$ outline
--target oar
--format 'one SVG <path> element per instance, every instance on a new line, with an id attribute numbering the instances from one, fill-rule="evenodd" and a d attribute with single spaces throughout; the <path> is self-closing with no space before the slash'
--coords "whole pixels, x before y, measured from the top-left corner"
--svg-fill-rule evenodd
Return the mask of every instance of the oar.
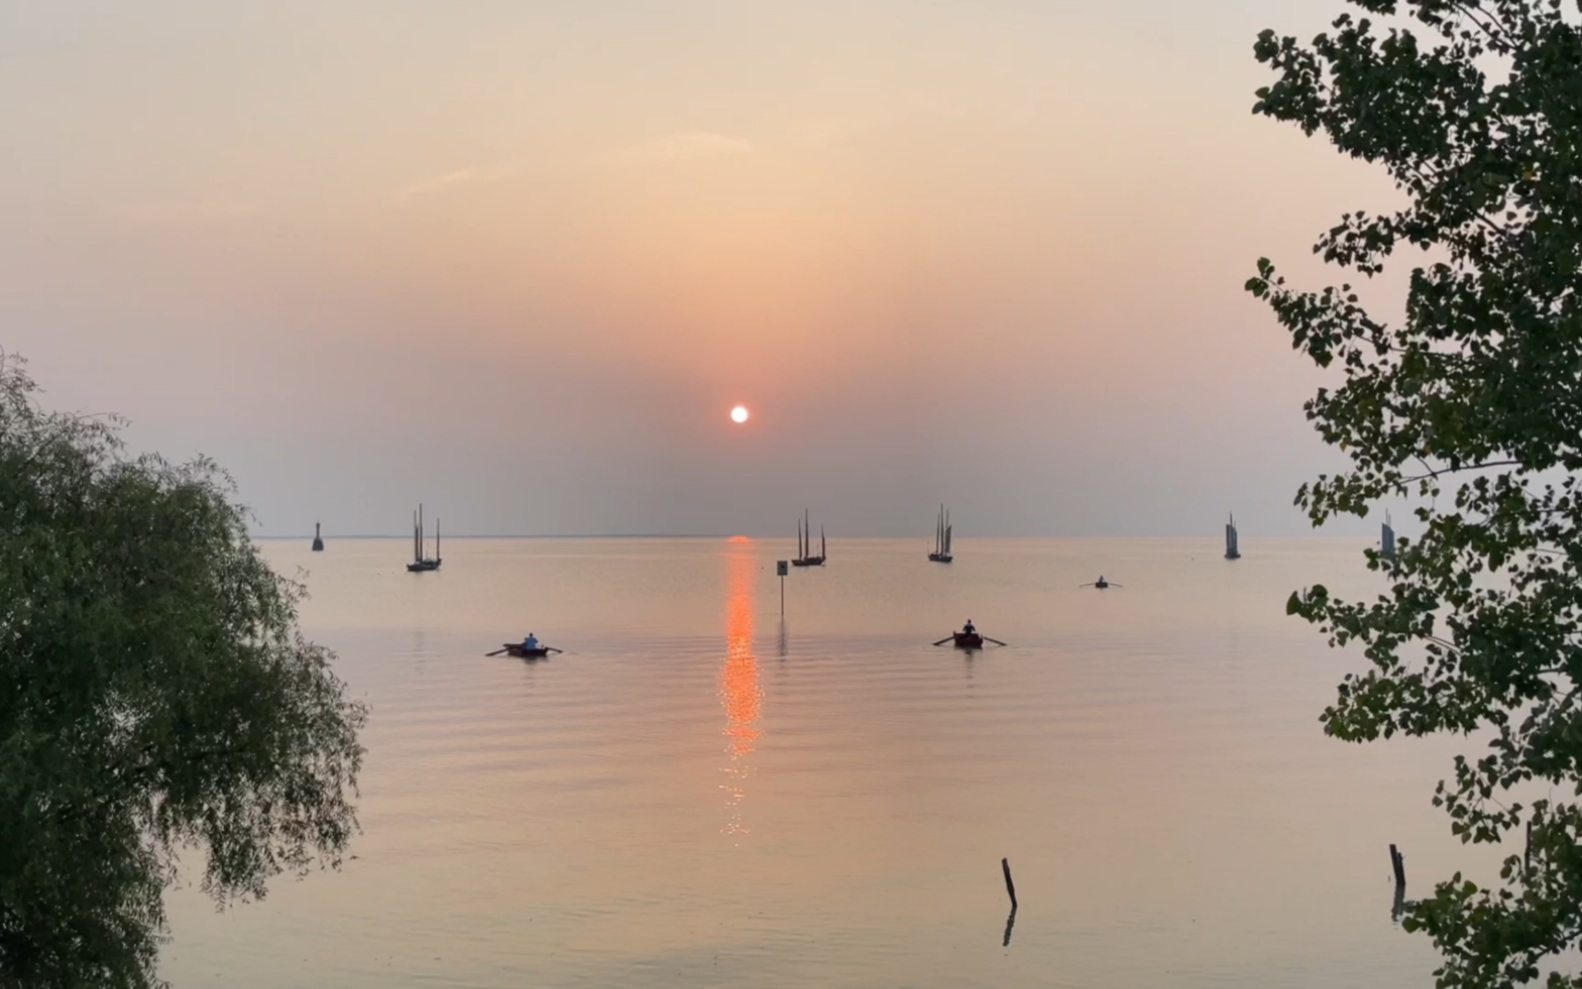
<path id="1" fill-rule="evenodd" d="M 1004 642 L 987 636 L 979 636 L 985 640 L 1002 646 L 1008 645 Z"/>
<path id="2" fill-rule="evenodd" d="M 486 657 L 491 657 L 499 655 L 504 653 L 508 651 L 508 647 L 506 648 L 502 648 L 489 653 L 485 654 Z"/>
<path id="3" fill-rule="evenodd" d="M 560 649 L 552 647 L 545 647 L 547 652 L 562 653 L 565 652 Z"/>
<path id="4" fill-rule="evenodd" d="M 943 644 L 954 639 L 954 632 L 950 635 L 932 644 L 936 646 Z"/>

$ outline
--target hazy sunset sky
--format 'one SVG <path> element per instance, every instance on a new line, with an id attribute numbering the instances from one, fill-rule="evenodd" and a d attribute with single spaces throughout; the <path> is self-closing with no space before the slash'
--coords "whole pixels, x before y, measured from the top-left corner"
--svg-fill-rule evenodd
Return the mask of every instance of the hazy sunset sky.
<path id="1" fill-rule="evenodd" d="M 1299 482 L 1337 462 L 1305 424 L 1299 405 L 1322 381 L 1242 286 L 1261 254 L 1316 286 L 1331 278 L 1309 256 L 1311 241 L 1345 210 L 1395 201 L 1383 174 L 1249 111 L 1266 74 L 1250 53 L 1261 27 L 1310 37 L 1343 8 L 1339 0 L 964 2 L 276 2 L 269 3 L 9 1 L 0 6 L 0 346 L 24 354 L 54 407 L 126 414 L 133 444 L 181 458 L 203 451 L 231 469 L 262 533 L 401 533 L 420 498 L 457 533 L 787 533 L 804 504 L 835 534 L 926 536 L 943 500 L 966 535 L 1212 535 L 1233 509 L 1245 535 L 1308 531 L 1290 499 Z M 754 412 L 744 427 L 727 418 L 737 402 Z"/>

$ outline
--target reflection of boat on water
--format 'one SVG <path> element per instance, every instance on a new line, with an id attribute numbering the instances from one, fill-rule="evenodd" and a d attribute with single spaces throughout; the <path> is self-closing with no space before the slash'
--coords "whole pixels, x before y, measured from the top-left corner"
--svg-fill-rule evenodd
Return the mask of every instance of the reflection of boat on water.
<path id="1" fill-rule="evenodd" d="M 811 553 L 811 533 L 810 522 L 806 519 L 807 511 L 805 508 L 805 519 L 798 522 L 798 550 L 797 557 L 792 560 L 791 564 L 798 567 L 823 566 L 827 558 L 827 548 L 823 529 L 821 525 L 821 533 L 820 552 L 816 556 Z"/>
<path id="2" fill-rule="evenodd" d="M 423 572 L 436 571 L 441 567 L 439 519 L 436 519 L 436 531 L 435 554 L 433 558 L 425 557 L 425 534 L 421 502 L 419 508 L 414 515 L 414 561 L 407 564 L 408 572 Z"/>
<path id="3" fill-rule="evenodd" d="M 936 539 L 934 551 L 929 554 L 928 559 L 933 562 L 949 563 L 953 561 L 952 550 L 952 527 L 950 523 L 949 515 L 942 504 L 936 526 Z"/>

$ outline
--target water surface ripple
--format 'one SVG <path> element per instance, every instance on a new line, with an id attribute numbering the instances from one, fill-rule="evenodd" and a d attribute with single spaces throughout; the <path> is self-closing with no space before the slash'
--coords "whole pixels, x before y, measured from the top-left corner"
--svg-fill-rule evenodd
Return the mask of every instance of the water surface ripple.
<path id="1" fill-rule="evenodd" d="M 960 540 L 956 564 L 929 565 L 919 541 L 835 540 L 829 567 L 790 575 L 782 621 L 774 559 L 791 556 L 790 540 L 455 540 L 439 574 L 405 574 L 403 540 L 332 540 L 322 555 L 294 542 L 263 544 L 277 567 L 307 569 L 306 633 L 339 652 L 338 671 L 371 706 L 359 836 L 342 871 L 277 882 L 268 900 L 218 913 L 192 888 L 174 893 L 162 973 L 176 987 L 839 986 L 1423 986 L 1435 961 L 1424 943 L 1391 925 L 1388 843 L 1404 847 L 1417 890 L 1460 867 L 1485 865 L 1450 839 L 1428 800 L 1454 746 L 1438 740 L 1353 748 L 1324 738 L 1315 719 L 1355 656 L 1331 653 L 1312 629 L 1282 613 L 1289 590 L 1320 580 L 1345 593 L 1376 591 L 1355 543 L 1312 540 L 1246 544 L 1242 561 L 1221 560 L 1215 540 Z M 1011 646 L 972 654 L 928 645 L 968 618 Z M 482 654 L 530 631 L 568 652 L 537 663 Z M 1000 857 L 1011 859 L 1022 904 L 1009 947 Z M 1079 589 L 1102 572 L 1124 589 Z"/>

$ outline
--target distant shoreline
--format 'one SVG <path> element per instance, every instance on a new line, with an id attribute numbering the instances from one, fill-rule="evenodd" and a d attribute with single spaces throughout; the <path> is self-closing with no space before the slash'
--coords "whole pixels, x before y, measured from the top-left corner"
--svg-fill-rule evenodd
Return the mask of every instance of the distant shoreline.
<path id="1" fill-rule="evenodd" d="M 655 534 L 651 533 L 613 534 L 446 534 L 444 540 L 629 540 L 640 539 L 663 540 L 713 540 L 739 538 L 771 540 L 776 539 L 792 540 L 796 537 L 782 534 Z M 1202 535 L 984 535 L 965 537 L 973 541 L 1004 540 L 1048 540 L 1077 541 L 1081 540 L 1218 541 L 1223 537 L 1217 534 Z M 1284 540 L 1349 541 L 1373 538 L 1365 534 L 1344 534 L 1315 533 L 1292 535 L 1259 535 L 1259 541 Z M 412 533 L 368 534 L 338 534 L 324 533 L 324 540 L 412 540 Z M 312 532 L 298 535 L 251 535 L 251 539 L 258 541 L 313 541 Z M 926 541 L 910 535 L 894 536 L 842 534 L 839 538 L 847 540 L 899 540 Z"/>

